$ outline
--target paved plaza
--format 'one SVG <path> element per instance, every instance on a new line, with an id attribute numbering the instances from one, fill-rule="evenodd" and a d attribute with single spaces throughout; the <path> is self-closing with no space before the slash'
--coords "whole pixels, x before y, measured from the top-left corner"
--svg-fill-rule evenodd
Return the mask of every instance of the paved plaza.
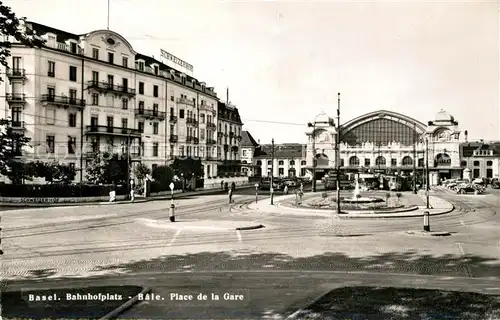
<path id="1" fill-rule="evenodd" d="M 498 191 L 491 189 L 487 194 L 476 196 L 454 194 L 446 189 L 437 187 L 431 193 L 431 203 L 435 211 L 452 205 L 453 211 L 431 216 L 430 224 L 433 231 L 444 230 L 451 234 L 445 238 L 418 234 L 409 235 L 408 230 L 422 230 L 422 216 L 352 219 L 339 218 L 332 210 L 322 214 L 295 211 L 284 205 L 291 196 L 276 195 L 273 206 L 265 195 L 260 195 L 256 204 L 254 194 L 236 193 L 233 204 L 229 204 L 226 195 L 198 195 L 176 200 L 176 222 L 169 222 L 169 200 L 150 201 L 143 203 L 16 210 L 2 212 L 4 253 L 0 269 L 8 291 L 19 285 L 38 286 L 69 283 L 73 285 L 80 280 L 111 282 L 132 277 L 147 282 L 169 274 L 176 279 L 185 275 L 197 276 L 216 271 L 222 273 L 237 274 L 249 293 L 248 282 L 255 277 L 244 271 L 265 275 L 276 272 L 282 276 L 286 274 L 300 274 L 308 277 L 309 272 L 329 272 L 394 275 L 410 279 L 415 276 L 449 279 L 489 279 L 493 283 L 500 280 L 500 239 L 497 231 L 500 226 Z M 299 301 L 289 297 L 272 312 L 260 305 L 261 312 L 275 313 L 275 320 L 298 307 Z M 141 304 L 128 314 L 140 317 L 154 309 L 153 303 Z M 404 193 L 402 197 L 420 207 L 426 205 L 421 194 Z M 319 293 L 321 288 L 313 288 L 301 293 L 304 301 Z M 212 309 L 212 315 L 223 315 L 228 306 Z M 266 304 L 255 297 L 248 303 Z M 157 283 L 159 290 L 167 290 L 164 284 Z"/>

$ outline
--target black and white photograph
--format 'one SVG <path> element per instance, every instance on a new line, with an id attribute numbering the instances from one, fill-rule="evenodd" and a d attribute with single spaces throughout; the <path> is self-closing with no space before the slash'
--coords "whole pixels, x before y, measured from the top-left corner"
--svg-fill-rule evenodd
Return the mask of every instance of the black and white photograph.
<path id="1" fill-rule="evenodd" d="M 500 1 L 491 0 L 309 0 L 141 0 L 0 0 L 0 319 L 103 319 L 425 320 L 500 320 Z"/>

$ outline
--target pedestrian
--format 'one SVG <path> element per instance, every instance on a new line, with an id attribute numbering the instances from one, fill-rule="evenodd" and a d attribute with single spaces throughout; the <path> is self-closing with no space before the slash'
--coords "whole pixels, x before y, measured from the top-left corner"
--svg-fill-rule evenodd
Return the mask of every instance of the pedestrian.
<path id="1" fill-rule="evenodd" d="M 288 194 L 288 185 L 285 185 L 284 190 L 284 194 Z"/>
<path id="2" fill-rule="evenodd" d="M 228 193 L 229 199 L 229 204 L 233 203 L 232 202 L 232 189 L 229 189 Z"/>
<path id="3" fill-rule="evenodd" d="M 232 182 L 231 186 L 231 190 L 234 192 L 236 187 L 235 182 Z"/>
<path id="4" fill-rule="evenodd" d="M 224 190 L 224 180 L 222 180 L 221 183 L 221 190 Z"/>
<path id="5" fill-rule="evenodd" d="M 224 190 L 227 191 L 228 191 L 228 182 L 225 182 L 224 185 Z"/>
<path id="6" fill-rule="evenodd" d="M 300 192 L 303 192 L 303 184 L 301 181 L 300 186 Z"/>

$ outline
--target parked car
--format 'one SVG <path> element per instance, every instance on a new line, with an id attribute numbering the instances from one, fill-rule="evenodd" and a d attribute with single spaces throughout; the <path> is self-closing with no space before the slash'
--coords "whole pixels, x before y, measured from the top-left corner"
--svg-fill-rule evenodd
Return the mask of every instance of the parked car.
<path id="1" fill-rule="evenodd" d="M 479 178 L 477 178 L 472 181 L 473 184 L 484 185 L 484 183 L 483 179 Z"/>
<path id="2" fill-rule="evenodd" d="M 500 189 L 500 182 L 498 178 L 493 178 L 491 181 L 491 187 L 495 189 Z"/>
<path id="3" fill-rule="evenodd" d="M 485 188 L 482 186 L 477 184 L 471 183 L 464 183 L 466 184 L 461 184 L 456 187 L 456 192 L 459 194 L 464 194 L 472 192 L 473 193 L 476 195 L 481 194 L 485 192 Z"/>

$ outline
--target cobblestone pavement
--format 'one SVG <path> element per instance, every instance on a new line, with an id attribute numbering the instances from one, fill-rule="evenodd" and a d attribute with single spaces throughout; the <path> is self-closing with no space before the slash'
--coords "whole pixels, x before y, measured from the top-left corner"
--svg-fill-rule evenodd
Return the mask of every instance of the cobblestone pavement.
<path id="1" fill-rule="evenodd" d="M 164 209 L 166 204 L 162 202 L 123 206 L 123 211 L 107 213 L 121 215 L 121 219 L 101 222 L 89 221 L 75 223 L 76 228 L 65 228 L 74 224 L 59 219 L 57 227 L 45 225 L 48 221 L 36 221 L 37 228 L 24 230 L 29 227 L 28 222 L 17 223 L 16 230 L 5 232 L 6 237 L 2 242 L 4 254 L 0 263 L 0 276 L 9 279 L 38 279 L 74 276 L 84 277 L 94 275 L 140 272 L 151 270 L 165 270 L 178 271 L 247 269 L 258 270 L 355 270 L 471 277 L 499 277 L 500 247 L 494 229 L 484 231 L 497 220 L 481 224 L 482 227 L 468 226 L 468 222 L 483 216 L 491 218 L 492 214 L 483 212 L 481 207 L 491 206 L 495 199 L 487 199 L 469 205 L 478 207 L 478 211 L 457 212 L 448 222 L 456 225 L 457 234 L 445 238 L 406 236 L 401 233 L 406 224 L 415 223 L 419 220 L 402 220 L 395 223 L 394 230 L 376 233 L 382 227 L 365 221 L 348 221 L 336 222 L 330 219 L 282 217 L 278 215 L 247 212 L 241 204 L 236 203 L 230 211 L 223 196 L 212 196 L 204 201 L 194 199 L 192 206 L 186 206 L 187 215 L 179 214 L 179 224 L 187 226 L 178 229 L 162 228 L 160 223 L 145 223 L 145 220 L 164 222 L 167 218 Z M 247 231 L 228 230 L 217 226 L 227 219 L 234 221 L 261 221 L 266 227 L 262 229 Z M 207 219 L 207 225 L 201 228 L 190 227 L 190 219 Z M 48 217 L 64 216 L 64 211 L 49 210 Z M 83 215 L 97 214 L 89 209 L 81 211 Z M 467 202 L 458 197 L 459 204 L 465 209 Z M 29 213 L 22 213 L 23 221 L 29 219 Z M 479 240 L 474 243 L 476 233 Z"/>

